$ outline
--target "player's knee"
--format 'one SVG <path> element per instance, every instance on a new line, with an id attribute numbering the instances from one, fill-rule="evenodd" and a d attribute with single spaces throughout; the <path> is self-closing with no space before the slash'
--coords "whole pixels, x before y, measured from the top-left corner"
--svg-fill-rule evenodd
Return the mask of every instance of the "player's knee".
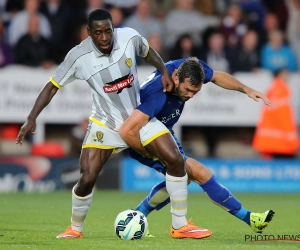
<path id="1" fill-rule="evenodd" d="M 184 159 L 182 155 L 178 152 L 178 153 L 171 154 L 168 158 L 166 163 L 166 167 L 171 170 L 184 169 Z"/>

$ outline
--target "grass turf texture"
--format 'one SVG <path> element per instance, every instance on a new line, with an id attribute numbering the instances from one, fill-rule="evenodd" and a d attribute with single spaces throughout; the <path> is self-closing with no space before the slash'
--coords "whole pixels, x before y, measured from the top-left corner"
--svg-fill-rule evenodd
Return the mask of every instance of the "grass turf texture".
<path id="1" fill-rule="evenodd" d="M 168 206 L 159 211 L 155 211 L 148 217 L 150 232 L 156 237 L 133 241 L 120 240 L 114 233 L 113 224 L 116 216 L 120 211 L 130 208 L 134 208 L 145 195 L 144 193 L 123 193 L 115 191 L 95 191 L 94 199 L 86 220 L 83 239 L 54 239 L 60 233 L 70 224 L 71 198 L 71 191 L 40 194 L 17 193 L 7 194 L 0 194 L 0 249 L 78 249 L 120 249 L 124 250 L 141 249 L 231 249 L 300 249 L 300 242 L 275 241 L 263 242 L 253 242 L 245 241 L 245 235 L 257 235 L 244 223 L 210 202 L 204 193 L 197 194 L 193 193 L 189 194 L 189 205 L 187 218 L 192 217 L 195 224 L 209 229 L 214 233 L 210 238 L 200 240 L 186 239 L 175 240 L 170 237 L 169 232 L 171 220 L 170 207 Z M 275 210 L 276 214 L 269 226 L 265 230 L 264 235 L 300 235 L 300 194 L 236 194 L 245 207 L 256 212 L 262 212 L 269 209 Z"/>

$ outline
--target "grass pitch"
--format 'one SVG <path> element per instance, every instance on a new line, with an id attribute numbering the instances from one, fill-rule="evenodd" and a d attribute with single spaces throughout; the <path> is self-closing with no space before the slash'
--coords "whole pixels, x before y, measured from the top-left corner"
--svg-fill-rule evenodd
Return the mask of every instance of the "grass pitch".
<path id="1" fill-rule="evenodd" d="M 87 249 L 120 249 L 124 250 L 141 249 L 168 249 L 172 250 L 183 249 L 246 249 L 300 249 L 300 242 L 278 241 L 250 242 L 245 240 L 245 235 L 255 236 L 250 227 L 215 205 L 202 193 L 197 194 L 193 193 L 189 194 L 189 205 L 187 218 L 192 217 L 195 224 L 209 229 L 214 233 L 210 238 L 199 240 L 186 239 L 176 240 L 171 238 L 169 234 L 171 220 L 170 207 L 168 206 L 159 211 L 155 211 L 148 217 L 150 232 L 156 237 L 133 241 L 121 240 L 115 235 L 113 225 L 116 216 L 120 211 L 130 208 L 134 208 L 146 194 L 142 193 L 125 193 L 114 191 L 95 191 L 94 199 L 86 220 L 83 239 L 54 239 L 60 233 L 70 224 L 71 206 L 71 191 L 41 194 L 16 193 L 10 194 L 0 194 L 0 249 L 60 249 L 82 250 Z M 300 235 L 300 194 L 236 194 L 237 198 L 242 202 L 245 208 L 257 212 L 262 212 L 272 208 L 276 213 L 272 221 L 265 231 L 263 235 Z"/>

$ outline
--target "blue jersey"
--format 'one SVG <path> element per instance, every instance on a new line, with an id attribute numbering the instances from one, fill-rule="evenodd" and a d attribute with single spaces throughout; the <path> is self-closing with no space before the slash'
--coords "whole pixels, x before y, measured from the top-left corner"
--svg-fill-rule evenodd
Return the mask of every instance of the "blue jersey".
<path id="1" fill-rule="evenodd" d="M 161 121 L 164 125 L 170 129 L 172 129 L 173 125 L 177 122 L 181 114 L 184 107 L 185 102 L 183 101 L 177 96 L 171 93 L 167 93 L 163 92 L 163 86 L 161 80 L 162 74 L 157 70 L 153 73 L 152 73 L 141 87 L 140 93 L 141 103 L 137 108 L 137 109 L 146 114 L 150 116 L 150 120 L 154 117 Z M 206 64 L 203 61 L 199 60 L 199 62 L 203 67 L 205 76 L 204 83 L 209 82 L 212 78 L 213 74 L 213 70 Z M 178 59 L 180 60 L 169 61 L 166 66 L 171 75 L 186 59 Z"/>
<path id="2" fill-rule="evenodd" d="M 150 116 L 151 120 L 154 116 L 163 123 L 170 131 L 179 149 L 185 160 L 187 159 L 183 149 L 179 141 L 176 137 L 172 129 L 173 125 L 177 122 L 181 114 L 184 107 L 185 102 L 181 101 L 180 98 L 170 93 L 163 92 L 163 85 L 161 81 L 162 74 L 157 70 L 149 76 L 141 87 L 140 93 L 141 103 L 137 108 L 137 109 L 146 114 Z M 165 174 L 166 170 L 165 166 L 159 161 L 155 161 L 149 158 L 144 157 L 132 149 L 129 149 L 130 155 L 133 158 L 137 160 L 141 163 L 150 167 L 161 173 Z M 213 70 L 206 64 L 203 61 L 199 60 L 199 62 L 203 67 L 205 76 L 204 83 L 211 81 L 213 74 Z M 168 70 L 171 75 L 186 59 L 178 59 L 180 60 L 169 61 L 166 65 Z"/>

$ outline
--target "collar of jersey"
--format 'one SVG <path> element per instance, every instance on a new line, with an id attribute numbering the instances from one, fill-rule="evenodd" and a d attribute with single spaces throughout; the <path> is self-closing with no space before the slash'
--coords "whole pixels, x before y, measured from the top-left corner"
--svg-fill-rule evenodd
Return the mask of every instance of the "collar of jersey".
<path id="1" fill-rule="evenodd" d="M 100 57 L 104 55 L 102 52 L 100 52 L 94 44 L 91 38 L 90 37 L 90 42 L 92 46 L 92 48 L 96 56 L 96 57 Z M 113 46 L 112 50 L 115 50 L 120 49 L 119 43 L 118 45 L 116 38 L 115 40 L 115 38 L 114 36 Z"/>

